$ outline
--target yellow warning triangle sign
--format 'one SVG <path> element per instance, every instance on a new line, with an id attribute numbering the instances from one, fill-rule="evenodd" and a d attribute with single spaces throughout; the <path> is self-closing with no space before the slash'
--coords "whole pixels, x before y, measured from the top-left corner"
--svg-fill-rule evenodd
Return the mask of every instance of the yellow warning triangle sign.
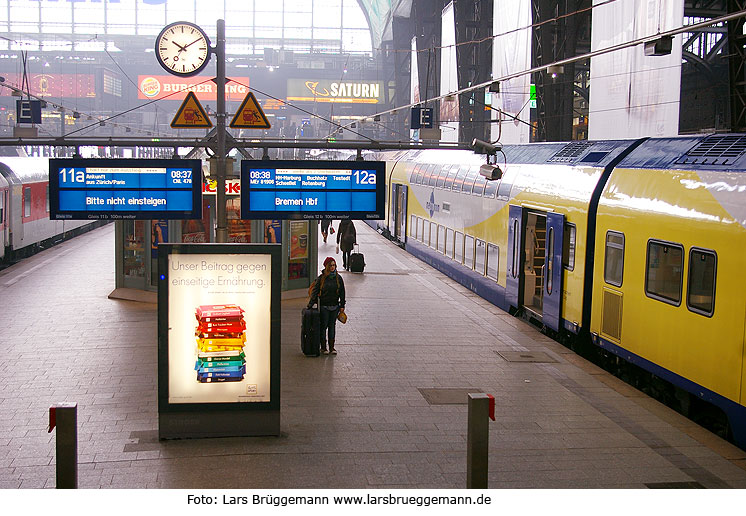
<path id="1" fill-rule="evenodd" d="M 244 128 L 269 129 L 271 126 L 267 118 L 258 103 L 253 93 L 250 91 L 243 101 L 240 107 L 234 116 L 230 124 L 230 128 Z"/>
<path id="2" fill-rule="evenodd" d="M 185 99 L 177 112 L 170 125 L 171 128 L 211 128 L 213 124 L 210 120 L 207 114 L 199 102 L 194 92 L 189 91 Z"/>

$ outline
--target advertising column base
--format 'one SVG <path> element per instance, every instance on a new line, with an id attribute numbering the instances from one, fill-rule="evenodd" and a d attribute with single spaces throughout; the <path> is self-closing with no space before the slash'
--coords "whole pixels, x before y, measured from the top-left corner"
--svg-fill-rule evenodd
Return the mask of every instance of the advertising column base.
<path id="1" fill-rule="evenodd" d="M 280 244 L 160 244 L 158 250 L 158 391 L 159 437 L 163 439 L 240 436 L 280 435 L 280 360 L 282 259 Z"/>
<path id="2" fill-rule="evenodd" d="M 245 413 L 238 413 L 234 411 L 203 413 L 205 412 L 182 412 L 159 414 L 158 439 L 200 438 L 219 437 L 272 436 L 280 436 L 280 410 L 260 411 Z"/>

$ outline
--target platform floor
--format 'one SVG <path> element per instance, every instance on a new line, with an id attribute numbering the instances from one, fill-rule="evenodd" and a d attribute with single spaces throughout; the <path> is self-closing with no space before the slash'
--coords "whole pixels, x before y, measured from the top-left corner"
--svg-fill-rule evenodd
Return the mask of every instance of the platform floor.
<path id="1" fill-rule="evenodd" d="M 497 400 L 497 421 L 490 423 L 489 488 L 634 488 L 661 487 L 746 488 L 746 454 L 599 369 L 410 256 L 361 223 L 355 223 L 368 266 L 363 276 L 346 273 L 348 325 L 338 325 L 338 355 L 306 359 L 299 350 L 301 299 L 282 301 L 282 437 L 157 441 L 156 305 L 106 298 L 114 288 L 114 227 L 109 225 L 55 247 L 0 272 L 0 414 L 0 488 L 49 488 L 55 483 L 54 434 L 47 433 L 48 407 L 61 400 L 79 403 L 79 487 L 85 488 L 462 488 L 466 482 L 466 404 L 429 404 L 426 389 L 456 389 L 490 392 Z M 505 360 L 532 354 L 552 361 L 540 363 Z M 334 253 L 334 244 L 321 244 L 319 259 Z M 439 391 L 435 397 L 445 401 L 453 391 Z"/>

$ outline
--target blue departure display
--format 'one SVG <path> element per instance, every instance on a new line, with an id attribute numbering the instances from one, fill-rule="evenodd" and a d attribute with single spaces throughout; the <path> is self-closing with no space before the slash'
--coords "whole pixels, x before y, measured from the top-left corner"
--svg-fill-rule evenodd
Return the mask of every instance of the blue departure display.
<path id="1" fill-rule="evenodd" d="M 121 219 L 192 219 L 201 217 L 201 195 L 202 181 L 201 160 L 131 159 L 51 159 L 50 164 L 50 218 L 58 220 Z"/>
<path id="2" fill-rule="evenodd" d="M 251 161 L 243 160 L 242 165 L 242 219 L 266 218 L 283 219 L 352 219 L 369 220 L 382 219 L 384 215 L 384 176 L 385 166 L 384 162 L 344 161 L 300 161 L 274 160 Z"/>

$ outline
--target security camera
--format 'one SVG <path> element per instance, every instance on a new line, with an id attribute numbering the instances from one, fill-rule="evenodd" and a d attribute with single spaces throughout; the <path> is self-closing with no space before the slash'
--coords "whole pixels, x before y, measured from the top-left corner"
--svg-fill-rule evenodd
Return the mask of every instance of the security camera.
<path id="1" fill-rule="evenodd" d="M 479 171 L 482 176 L 483 176 L 488 180 L 496 180 L 501 179 L 503 174 L 502 170 L 495 164 L 482 164 Z"/>
<path id="2" fill-rule="evenodd" d="M 480 154 L 494 155 L 497 151 L 501 150 L 502 146 L 498 143 L 497 145 L 474 138 L 471 144 L 471 146 L 475 153 Z"/>

